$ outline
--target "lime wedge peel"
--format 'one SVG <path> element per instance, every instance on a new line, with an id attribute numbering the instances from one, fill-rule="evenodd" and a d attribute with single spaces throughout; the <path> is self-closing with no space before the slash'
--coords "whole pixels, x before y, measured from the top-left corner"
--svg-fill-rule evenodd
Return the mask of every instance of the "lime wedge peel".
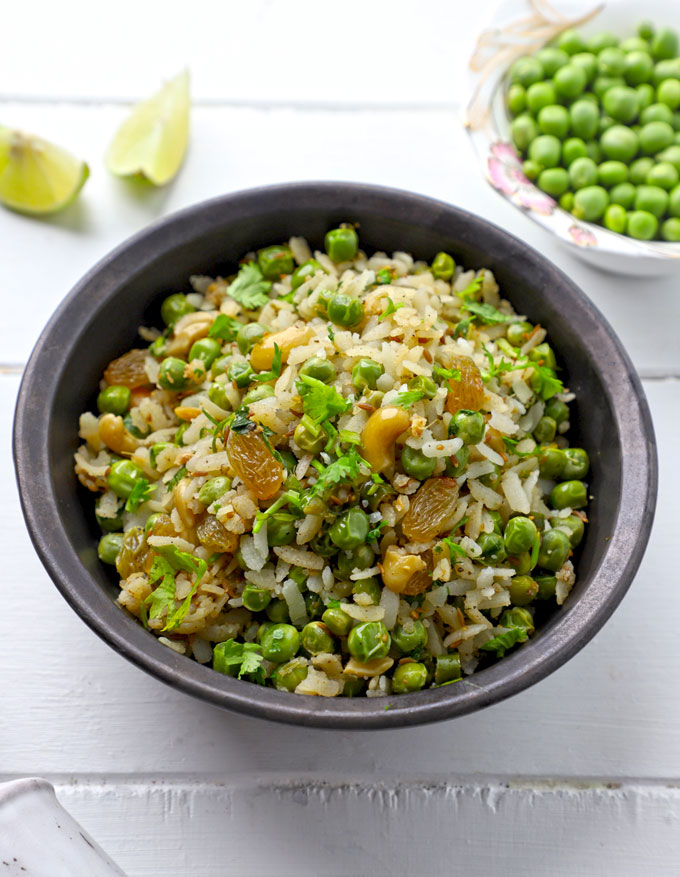
<path id="1" fill-rule="evenodd" d="M 156 186 L 167 184 L 177 173 L 182 163 L 188 143 L 190 106 L 189 83 L 189 73 L 185 70 L 173 79 L 163 85 L 161 89 L 149 99 L 136 105 L 117 132 L 106 156 L 106 165 L 113 174 L 123 177 L 142 175 Z"/>
<path id="2" fill-rule="evenodd" d="M 0 126 L 0 203 L 14 210 L 35 215 L 45 215 L 61 210 L 73 201 L 89 176 L 88 165 L 64 149 L 34 135 Z"/>

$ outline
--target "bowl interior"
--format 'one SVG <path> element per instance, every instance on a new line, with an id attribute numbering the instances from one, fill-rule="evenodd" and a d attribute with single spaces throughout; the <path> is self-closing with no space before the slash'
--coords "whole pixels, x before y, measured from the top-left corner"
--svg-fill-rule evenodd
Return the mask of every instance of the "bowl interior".
<path id="1" fill-rule="evenodd" d="M 88 624 L 125 655 L 165 681 L 224 706 L 288 721 L 351 727 L 408 724 L 460 714 L 504 697 L 536 681 L 586 643 L 626 590 L 643 551 L 651 522 L 655 481 L 653 437 L 642 390 L 629 362 L 603 318 L 563 274 L 523 243 L 479 219 L 439 203 L 398 192 L 360 187 L 310 184 L 232 195 L 183 212 L 133 239 L 97 266 L 63 303 L 38 343 L 22 385 L 15 429 L 15 449 L 22 500 L 34 543 L 58 587 Z M 358 222 L 361 245 L 367 252 L 403 250 L 427 261 L 444 249 L 468 268 L 489 267 L 517 311 L 546 327 L 576 401 L 570 443 L 587 448 L 591 460 L 589 524 L 577 566 L 577 583 L 565 606 L 551 614 L 531 642 L 498 664 L 477 673 L 470 682 L 393 699 L 389 712 L 380 699 L 334 700 L 295 697 L 221 676 L 165 648 L 113 602 L 118 592 L 116 576 L 97 560 L 92 495 L 77 484 L 72 467 L 79 413 L 93 407 L 101 373 L 109 361 L 136 344 L 139 325 L 159 325 L 159 304 L 169 292 L 187 289 L 190 274 L 229 274 L 246 251 L 302 234 L 313 247 L 322 247 L 325 231 L 342 221 Z M 613 539 L 625 514 L 630 515 L 630 542 Z M 634 510 L 625 503 L 627 489 L 635 493 Z"/>

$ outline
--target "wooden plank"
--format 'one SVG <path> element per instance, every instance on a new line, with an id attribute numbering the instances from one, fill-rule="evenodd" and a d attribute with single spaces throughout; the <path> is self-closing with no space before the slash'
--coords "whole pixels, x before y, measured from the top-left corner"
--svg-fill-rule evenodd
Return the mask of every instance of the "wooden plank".
<path id="1" fill-rule="evenodd" d="M 499 197 L 483 182 L 456 113 L 445 111 L 391 111 L 369 112 L 262 110 L 247 108 L 197 108 L 194 113 L 192 144 L 183 170 L 172 185 L 160 190 L 141 190 L 108 175 L 100 158 L 125 111 L 123 107 L 21 104 L 0 104 L 1 116 L 6 124 L 37 131 L 77 152 L 91 162 L 92 175 L 78 201 L 62 214 L 40 221 L 9 213 L 2 214 L 4 285 L 6 299 L 21 301 L 30 296 L 30 316 L 20 307 L 5 313 L 0 321 L 0 348 L 4 362 L 24 362 L 43 325 L 66 292 L 98 260 L 121 241 L 154 220 L 184 206 L 218 194 L 257 185 L 303 179 L 349 179 L 410 189 L 454 203 L 508 228 L 547 255 L 576 280 L 608 317 L 642 374 L 680 374 L 676 345 L 676 320 L 654 319 L 654 332 L 640 329 L 650 324 L 650 303 L 658 314 L 677 313 L 677 291 L 674 277 L 645 283 L 638 278 L 615 277 L 593 271 L 556 245 L 546 234 Z"/>
<path id="2" fill-rule="evenodd" d="M 675 576 L 669 573 L 669 560 L 677 545 L 676 498 L 680 491 L 680 473 L 676 461 L 680 381 L 650 381 L 645 383 L 656 424 L 661 463 L 661 495 L 651 543 L 634 585 L 620 608 L 594 641 L 558 672 L 531 689 L 486 711 L 444 724 L 384 733 L 326 732 L 276 725 L 225 713 L 176 692 L 136 669 L 95 637 L 61 599 L 32 551 L 19 510 L 10 464 L 8 417 L 3 423 L 0 441 L 0 481 L 6 487 L 0 498 L 0 556 L 5 560 L 0 586 L 4 638 L 2 663 L 3 699 L 0 741 L 4 774 L 149 773 L 160 776 L 169 771 L 235 777 L 270 771 L 287 779 L 303 773 L 322 775 L 349 773 L 366 779 L 397 775 L 403 780 L 441 780 L 452 776 L 643 777 L 660 779 L 680 776 L 680 702 L 669 693 L 669 682 L 680 675 L 680 656 L 673 618 L 677 617 L 680 597 Z M 0 409 L 11 412 L 19 377 L 0 377 Z"/>
<path id="3" fill-rule="evenodd" d="M 270 783 L 253 779 L 242 785 L 164 780 L 146 776 L 143 782 L 79 780 L 56 785 L 59 800 L 131 877 L 183 877 L 200 873 L 201 877 L 277 874 L 285 877 L 361 874 L 390 877 L 394 874 L 445 874 L 483 877 L 502 874 L 508 877 L 574 877 L 601 874 L 635 877 L 648 872 L 657 877 L 676 875 L 680 841 L 677 828 L 680 817 L 680 789 L 664 785 L 544 784 L 533 786 L 492 782 L 475 785 L 442 783 L 391 783 L 374 775 L 359 782 L 343 781 Z"/>

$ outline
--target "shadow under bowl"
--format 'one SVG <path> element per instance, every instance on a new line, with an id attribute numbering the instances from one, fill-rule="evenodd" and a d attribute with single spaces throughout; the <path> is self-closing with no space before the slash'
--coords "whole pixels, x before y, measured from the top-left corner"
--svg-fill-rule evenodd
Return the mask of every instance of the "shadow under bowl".
<path id="1" fill-rule="evenodd" d="M 583 647 L 607 620 L 627 590 L 643 556 L 653 520 L 657 483 L 657 465 L 653 429 L 644 393 L 630 360 L 605 319 L 569 278 L 533 249 L 494 225 L 447 204 L 398 190 L 346 183 L 299 183 L 244 191 L 205 202 L 171 216 L 128 240 L 94 267 L 62 302 L 40 337 L 24 373 L 15 414 L 14 453 L 22 506 L 34 547 L 62 595 L 89 626 L 119 653 L 163 682 L 220 707 L 277 721 L 337 729 L 374 729 L 405 726 L 451 718 L 475 711 L 527 688 L 551 673 Z M 343 221 L 358 222 L 361 245 L 367 252 L 403 250 L 428 261 L 442 249 L 468 268 L 489 267 L 514 308 L 546 328 L 577 399 L 573 406 L 571 442 L 587 448 L 591 459 L 589 523 L 577 566 L 577 582 L 564 606 L 555 610 L 526 644 L 499 662 L 454 685 L 388 698 L 330 699 L 298 696 L 230 678 L 169 650 L 114 602 L 119 589 L 114 574 L 97 560 L 97 531 L 90 497 L 72 473 L 79 413 L 93 405 L 105 364 L 135 344 L 139 325 L 159 325 L 159 305 L 168 292 L 187 288 L 190 274 L 230 274 L 244 252 L 299 235 L 321 248 L 326 230 Z"/>

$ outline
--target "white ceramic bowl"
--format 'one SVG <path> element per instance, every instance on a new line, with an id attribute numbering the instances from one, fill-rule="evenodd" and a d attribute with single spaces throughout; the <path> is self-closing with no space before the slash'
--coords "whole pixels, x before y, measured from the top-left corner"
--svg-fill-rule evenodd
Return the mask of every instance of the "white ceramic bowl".
<path id="1" fill-rule="evenodd" d="M 124 873 L 61 805 L 57 800 L 53 786 L 43 778 L 28 778 L 0 784 L 0 874 L 4 877 L 89 877 L 125 877 Z"/>
<path id="2" fill-rule="evenodd" d="M 629 275 L 651 275 L 670 274 L 680 271 L 680 244 L 638 241 L 610 231 L 601 226 L 577 220 L 526 178 L 522 172 L 520 157 L 511 143 L 509 118 L 504 100 L 503 79 L 512 62 L 522 54 L 531 54 L 567 27 L 574 25 L 585 34 L 607 29 L 624 37 L 633 35 L 641 18 L 680 29 L 680 3 L 663 0 L 612 0 L 598 5 L 592 0 L 502 0 L 495 12 L 489 26 L 479 37 L 477 49 L 470 61 L 470 90 L 465 106 L 464 122 L 486 178 L 492 187 L 527 216 L 557 238 L 576 256 L 601 269 Z"/>

